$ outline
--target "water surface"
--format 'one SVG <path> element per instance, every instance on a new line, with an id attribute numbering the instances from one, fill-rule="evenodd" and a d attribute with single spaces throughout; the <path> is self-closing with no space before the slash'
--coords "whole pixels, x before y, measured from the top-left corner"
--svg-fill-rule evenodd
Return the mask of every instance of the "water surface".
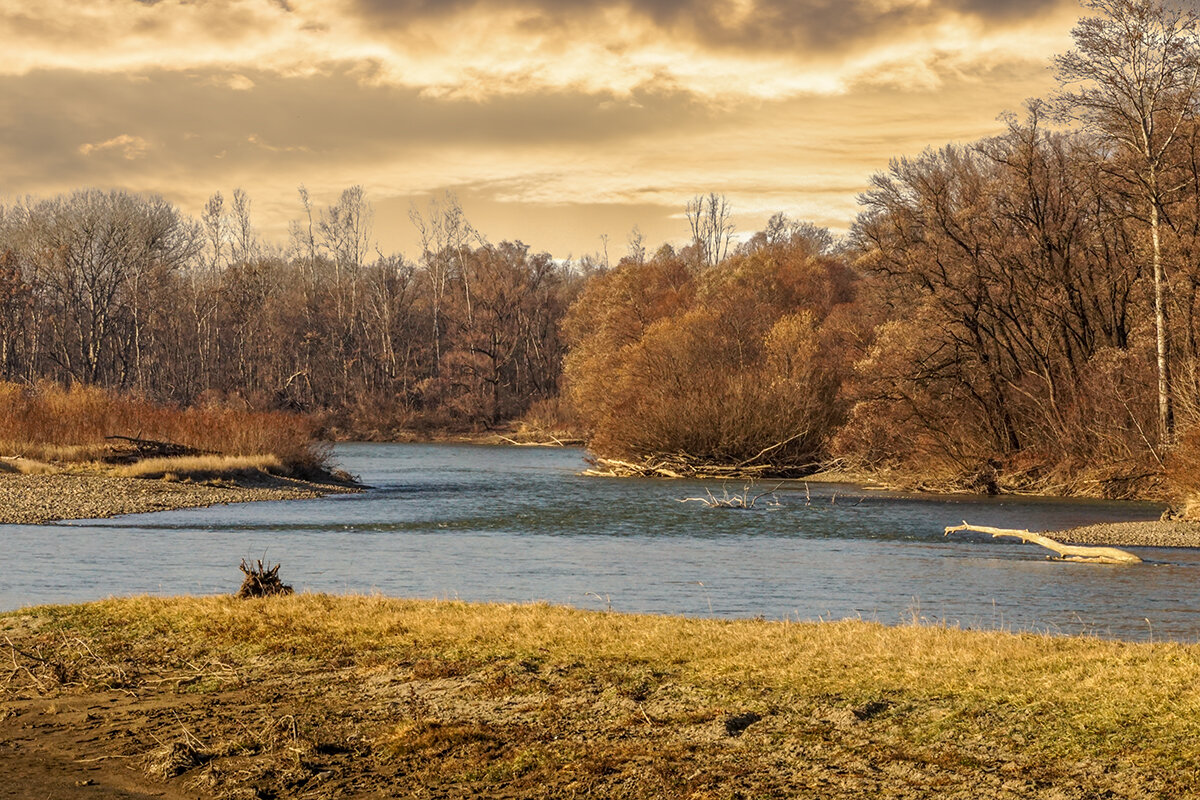
<path id="1" fill-rule="evenodd" d="M 591 608 L 702 616 L 806 619 L 858 617 L 892 623 L 919 619 L 961 626 L 1142 639 L 1200 640 L 1200 550 L 1130 548 L 1155 563 L 1130 567 L 1051 562 L 1034 546 L 970 534 L 946 540 L 941 530 L 964 519 L 976 524 L 1051 530 L 1094 522 L 1156 518 L 1162 509 L 1152 504 L 1017 498 L 936 497 L 887 494 L 843 486 L 787 484 L 750 511 L 711 509 L 683 498 L 742 491 L 741 483 L 588 478 L 581 450 L 439 445 L 354 444 L 337 447 L 339 462 L 374 488 L 366 494 L 183 510 L 41 526 L 0 526 L 0 608 L 95 599 L 111 595 L 232 592 L 240 582 L 240 558 L 282 561 L 281 576 L 301 591 L 374 592 L 397 596 L 521 602 L 542 600 Z"/>

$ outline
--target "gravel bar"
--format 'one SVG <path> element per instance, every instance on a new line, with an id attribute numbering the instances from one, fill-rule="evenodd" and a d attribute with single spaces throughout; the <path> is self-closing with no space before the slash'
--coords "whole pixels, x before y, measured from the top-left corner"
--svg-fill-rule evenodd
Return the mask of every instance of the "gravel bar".
<path id="1" fill-rule="evenodd" d="M 1069 543 L 1138 547 L 1181 547 L 1200 548 L 1200 521 L 1138 521 L 1133 522 L 1104 523 L 1080 527 L 1060 532 L 1045 532 L 1049 536 Z"/>
<path id="2" fill-rule="evenodd" d="M 0 524 L 35 524 L 60 520 L 104 518 L 127 514 L 253 501 L 310 498 L 358 490 L 342 486 L 313 483 L 282 478 L 273 478 L 268 486 L 186 483 L 151 479 L 88 474 L 64 473 L 45 475 L 0 474 Z"/>

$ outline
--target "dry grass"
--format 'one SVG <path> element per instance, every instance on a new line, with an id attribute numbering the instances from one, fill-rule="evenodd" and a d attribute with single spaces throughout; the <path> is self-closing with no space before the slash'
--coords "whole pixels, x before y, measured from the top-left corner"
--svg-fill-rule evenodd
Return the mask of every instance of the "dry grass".
<path id="1" fill-rule="evenodd" d="M 221 479 L 250 479 L 271 475 L 284 475 L 287 471 L 280 459 L 274 455 L 228 456 L 213 455 L 209 456 L 188 456 L 145 459 L 128 465 L 112 468 L 111 473 L 118 477 L 136 477 L 188 481 L 207 481 Z"/>
<path id="2" fill-rule="evenodd" d="M 59 471 L 55 466 L 41 461 L 19 457 L 0 457 L 0 473 L 12 473 L 30 475 L 53 474 Z"/>
<path id="3" fill-rule="evenodd" d="M 78 640 L 121 663 L 96 673 L 156 676 L 136 689 L 141 696 L 199 664 L 223 664 L 211 677 L 185 680 L 207 686 L 208 705 L 176 703 L 187 727 L 208 744 L 239 740 L 252 719 L 291 717 L 290 745 L 258 748 L 256 774 L 292 775 L 301 768 L 330 772 L 328 791 L 519 797 L 605 796 L 662 797 L 809 796 L 816 797 L 1186 797 L 1200 793 L 1193 743 L 1200 740 L 1200 646 L 1139 644 L 916 626 L 893 628 L 867 622 L 805 623 L 700 620 L 590 612 L 541 605 L 510 606 L 303 595 L 269 600 L 139 598 L 27 611 L 0 617 L 0 625 L 28 653 L 37 641 Z M 223 776 L 222 793 L 240 790 L 233 772 L 246 764 L 221 756 L 209 764 Z M 48 660 L 27 664 L 50 696 L 56 693 Z M 14 677 L 7 692 L 34 689 Z M 213 753 L 237 749 L 213 744 Z"/>
<path id="4" fill-rule="evenodd" d="M 304 417 L 276 412 L 258 412 L 229 408 L 178 408 L 157 404 L 137 396 L 122 395 L 95 387 L 77 385 L 66 388 L 48 382 L 32 387 L 0 382 L 0 455 L 18 456 L 45 461 L 68 462 L 96 461 L 104 457 L 112 445 L 105 436 L 125 436 L 173 442 L 206 452 L 235 456 L 274 455 L 289 473 L 303 477 L 323 470 L 328 460 L 328 448 L 313 441 L 313 423 Z"/>

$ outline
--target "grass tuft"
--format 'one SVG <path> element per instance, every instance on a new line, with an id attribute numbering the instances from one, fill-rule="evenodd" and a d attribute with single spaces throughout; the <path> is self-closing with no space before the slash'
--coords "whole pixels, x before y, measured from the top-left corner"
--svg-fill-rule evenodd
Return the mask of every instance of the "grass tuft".
<path id="1" fill-rule="evenodd" d="M 285 475 L 287 471 L 280 459 L 274 455 L 229 456 L 215 455 L 152 458 L 113 468 L 110 473 L 119 477 L 133 477 L 197 482 L 224 479 L 250 479 L 275 475 Z"/>
<path id="2" fill-rule="evenodd" d="M 54 474 L 60 471 L 55 466 L 41 461 L 19 457 L 5 457 L 0 459 L 0 473 L 10 473 L 30 475 Z"/>

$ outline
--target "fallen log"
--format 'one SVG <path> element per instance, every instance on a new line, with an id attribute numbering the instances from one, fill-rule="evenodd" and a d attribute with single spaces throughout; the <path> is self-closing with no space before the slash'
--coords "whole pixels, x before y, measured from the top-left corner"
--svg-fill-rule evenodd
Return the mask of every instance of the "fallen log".
<path id="1" fill-rule="evenodd" d="M 710 508 L 720 508 L 749 510 L 754 508 L 758 500 L 769 495 L 773 496 L 773 502 L 768 505 L 777 506 L 781 505 L 775 493 L 784 483 L 780 482 L 772 489 L 753 496 L 749 495 L 751 485 L 744 486 L 742 494 L 730 494 L 727 488 L 723 489 L 723 497 L 716 497 L 709 488 L 705 488 L 707 497 L 692 497 L 679 499 L 678 502 L 700 502 Z"/>
<path id="2" fill-rule="evenodd" d="M 165 441 L 118 435 L 108 435 L 105 440 L 126 442 L 125 448 L 113 452 L 104 458 L 105 463 L 131 463 L 140 460 L 152 458 L 173 457 L 211 454 L 211 451 L 206 451 L 186 445 Z"/>
<path id="3" fill-rule="evenodd" d="M 964 521 L 961 525 L 946 527 L 944 531 L 945 537 L 954 532 L 971 531 L 989 534 L 995 538 L 1004 536 L 1017 538 L 1025 542 L 1037 544 L 1058 554 L 1060 560 L 1089 563 L 1122 564 L 1142 563 L 1142 559 L 1131 553 L 1117 548 L 1104 546 L 1068 545 L 1043 535 L 1025 530 L 1007 529 L 985 526 L 972 525 Z"/>

